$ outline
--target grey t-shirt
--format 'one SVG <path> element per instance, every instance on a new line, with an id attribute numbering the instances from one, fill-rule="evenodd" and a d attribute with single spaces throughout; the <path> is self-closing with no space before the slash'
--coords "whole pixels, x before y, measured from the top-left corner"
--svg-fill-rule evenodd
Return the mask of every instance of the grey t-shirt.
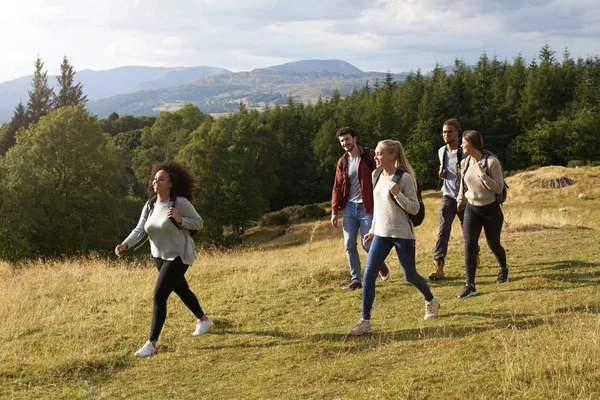
<path id="1" fill-rule="evenodd" d="M 443 181 L 443 186 L 442 190 L 444 195 L 455 199 L 457 198 L 460 185 L 460 177 L 458 176 L 457 167 L 458 150 L 454 151 L 447 151 L 445 145 L 439 149 L 438 155 L 439 153 L 440 164 L 444 163 L 443 166 L 447 171 L 445 179 Z M 446 152 L 446 158 L 445 163 L 444 160 L 444 152 Z"/>
<path id="2" fill-rule="evenodd" d="M 362 199 L 360 191 L 358 172 L 359 161 L 360 157 L 358 152 L 355 157 L 348 157 L 348 168 L 349 190 L 348 201 L 355 203 L 362 203 Z"/>

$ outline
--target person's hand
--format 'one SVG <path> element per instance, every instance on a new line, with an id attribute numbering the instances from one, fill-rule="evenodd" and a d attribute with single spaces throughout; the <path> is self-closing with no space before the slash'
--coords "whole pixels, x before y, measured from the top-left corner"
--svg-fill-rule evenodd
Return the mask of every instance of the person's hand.
<path id="1" fill-rule="evenodd" d="M 339 227 L 338 226 L 338 219 L 337 214 L 332 214 L 331 219 L 331 225 L 335 228 Z"/>
<path id="2" fill-rule="evenodd" d="M 178 224 L 181 224 L 182 223 L 182 219 L 177 209 L 173 207 L 172 207 L 168 209 L 167 215 L 169 218 L 173 218 Z"/>
<path id="3" fill-rule="evenodd" d="M 123 243 L 118 245 L 117 245 L 115 249 L 115 254 L 119 257 L 120 257 L 122 253 L 126 251 L 128 248 L 128 247 L 127 243 Z"/>
<path id="4" fill-rule="evenodd" d="M 445 179 L 447 175 L 447 170 L 445 168 L 440 170 L 439 169 L 438 176 L 441 178 Z"/>
<path id="5" fill-rule="evenodd" d="M 460 212 L 465 208 L 465 204 L 463 203 L 458 203 L 457 206 L 457 211 Z"/>
<path id="6" fill-rule="evenodd" d="M 394 182 L 390 182 L 389 186 L 388 187 L 391 193 L 395 196 L 397 196 L 399 192 L 399 188 L 398 184 Z"/>
<path id="7" fill-rule="evenodd" d="M 374 235 L 373 233 L 367 233 L 364 237 L 364 243 L 368 243 L 369 242 L 373 239 Z"/>
<path id="8" fill-rule="evenodd" d="M 482 177 L 487 171 L 487 167 L 482 167 L 480 163 L 478 162 L 475 163 L 475 164 L 477 167 L 477 173 L 479 177 Z"/>

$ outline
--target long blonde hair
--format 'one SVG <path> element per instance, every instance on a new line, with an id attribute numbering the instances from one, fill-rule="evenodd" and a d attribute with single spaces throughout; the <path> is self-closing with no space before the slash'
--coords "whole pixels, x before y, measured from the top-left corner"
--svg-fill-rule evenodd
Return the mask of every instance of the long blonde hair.
<path id="1" fill-rule="evenodd" d="M 417 182 L 415 173 L 407 158 L 401 142 L 395 140 L 387 139 L 379 142 L 378 145 L 385 149 L 388 153 L 395 155 L 395 168 L 407 172 L 411 176 L 416 193 L 417 191 Z"/>

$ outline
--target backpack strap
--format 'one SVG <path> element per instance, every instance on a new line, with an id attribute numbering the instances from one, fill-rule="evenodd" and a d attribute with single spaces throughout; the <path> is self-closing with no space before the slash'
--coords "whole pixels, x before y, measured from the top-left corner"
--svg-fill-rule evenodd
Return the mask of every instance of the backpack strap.
<path id="1" fill-rule="evenodd" d="M 177 195 L 171 195 L 169 201 L 169 208 L 175 208 Z M 176 221 L 173 217 L 170 217 L 169 220 L 179 229 L 181 229 L 181 225 L 178 223 Z"/>
<path id="2" fill-rule="evenodd" d="M 370 156 L 369 147 L 363 147 L 363 153 L 361 157 L 363 160 L 367 165 L 372 173 L 373 169 L 374 170 L 371 160 Z"/>
<path id="3" fill-rule="evenodd" d="M 381 169 L 383 168 L 377 168 L 374 172 L 373 181 L 373 185 L 372 183 L 373 188 L 374 188 L 378 181 L 380 177 L 383 170 Z"/>
<path id="4" fill-rule="evenodd" d="M 448 150 L 446 146 L 444 146 L 444 149 L 441 161 L 440 170 L 442 170 L 445 166 L 448 156 L 447 154 Z"/>

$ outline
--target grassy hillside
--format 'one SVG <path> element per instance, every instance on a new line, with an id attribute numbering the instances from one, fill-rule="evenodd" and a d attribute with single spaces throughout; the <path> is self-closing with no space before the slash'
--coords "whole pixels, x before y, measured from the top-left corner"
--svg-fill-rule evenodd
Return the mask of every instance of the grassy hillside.
<path id="1" fill-rule="evenodd" d="M 339 288 L 349 279 L 340 230 L 331 229 L 327 219 L 277 229 L 249 231 L 246 249 L 200 254 L 187 276 L 204 309 L 216 323 L 208 334 L 193 338 L 194 318 L 175 295 L 169 301 L 168 317 L 158 347 L 158 355 L 148 359 L 136 359 L 132 353 L 146 341 L 151 317 L 152 295 L 156 274 L 149 261 L 127 264 L 115 259 L 80 259 L 44 264 L 37 262 L 18 268 L 0 263 L 0 398 L 205 398 L 218 399 L 257 398 L 313 399 L 468 398 L 590 399 L 600 397 L 600 301 L 598 296 L 600 225 L 600 167 L 572 169 L 550 167 L 509 177 L 509 199 L 504 207 L 507 223 L 502 237 L 512 272 L 509 284 L 495 285 L 497 269 L 490 251 L 482 248 L 482 267 L 478 273 L 479 296 L 464 300 L 455 298 L 464 283 L 462 240 L 456 221 L 447 260 L 449 279 L 430 285 L 442 304 L 439 320 L 423 322 L 423 300 L 416 290 L 404 282 L 395 256 L 389 256 L 393 276 L 387 283 L 379 281 L 372 318 L 373 333 L 360 338 L 345 336 L 360 316 L 361 292 L 345 292 Z M 427 214 L 425 223 L 417 229 L 418 270 L 425 276 L 432 266 L 431 255 L 437 231 L 437 210 L 441 194 L 430 192 L 425 195 Z M 575 181 L 571 187 L 546 190 L 549 181 L 563 177 Z M 578 200 L 578 193 L 585 193 L 590 200 Z"/>

